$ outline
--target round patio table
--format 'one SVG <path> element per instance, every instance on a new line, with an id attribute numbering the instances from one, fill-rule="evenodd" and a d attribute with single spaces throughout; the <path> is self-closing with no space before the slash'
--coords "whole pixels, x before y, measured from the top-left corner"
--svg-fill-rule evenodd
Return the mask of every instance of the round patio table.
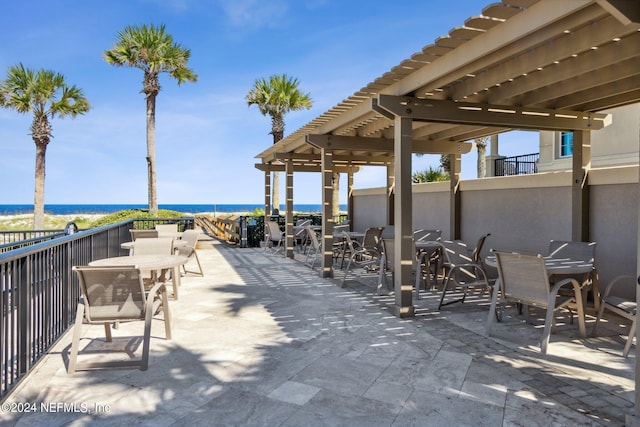
<path id="1" fill-rule="evenodd" d="M 424 289 L 431 288 L 430 279 L 430 266 L 431 257 L 442 248 L 442 244 L 437 241 L 416 241 L 415 243 L 416 256 L 425 260 L 428 273 Z M 422 266 L 422 262 L 417 262 L 415 274 L 416 279 L 415 288 L 415 293 L 416 299 L 420 299 L 420 295 L 419 293 L 422 275 L 421 270 Z"/>
<path id="2" fill-rule="evenodd" d="M 178 288 L 180 285 L 180 272 L 179 267 L 187 262 L 188 257 L 179 255 L 128 255 L 95 260 L 89 263 L 90 266 L 135 266 L 144 271 L 151 271 L 172 269 L 172 281 L 174 297 L 177 301 L 178 297 Z"/>

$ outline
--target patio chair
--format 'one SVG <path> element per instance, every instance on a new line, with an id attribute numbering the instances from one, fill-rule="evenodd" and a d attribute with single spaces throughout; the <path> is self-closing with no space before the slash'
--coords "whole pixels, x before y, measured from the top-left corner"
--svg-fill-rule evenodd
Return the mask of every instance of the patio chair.
<path id="1" fill-rule="evenodd" d="M 575 279 L 569 278 L 564 279 L 551 286 L 549 282 L 549 277 L 543 256 L 537 255 L 530 255 L 498 251 L 494 251 L 496 258 L 499 277 L 499 286 L 495 286 L 493 290 L 486 332 L 489 337 L 494 317 L 501 319 L 499 312 L 498 299 L 499 293 L 501 302 L 508 301 L 546 308 L 546 315 L 540 347 L 542 354 L 546 354 L 551 331 L 554 321 L 554 312 L 564 308 L 571 302 L 575 302 L 578 310 L 579 326 L 581 335 L 585 336 L 585 327 L 580 285 Z M 565 286 L 573 286 L 573 296 L 561 296 L 558 291 Z"/>
<path id="2" fill-rule="evenodd" d="M 333 259 L 336 260 L 340 258 L 344 261 L 345 254 L 345 250 L 347 247 L 346 240 L 344 236 L 344 232 L 349 232 L 349 224 L 342 224 L 334 226 L 333 231 L 333 243 L 332 247 Z"/>
<path id="3" fill-rule="evenodd" d="M 609 282 L 603 292 L 597 316 L 593 328 L 592 334 L 595 335 L 598 324 L 603 315 L 605 309 L 611 311 L 624 318 L 631 321 L 631 325 L 623 352 L 623 357 L 627 358 L 631 345 L 636 334 L 636 319 L 637 303 L 635 298 L 636 278 L 630 275 L 622 275 L 616 277 Z M 617 288 L 618 292 L 623 285 L 629 289 L 633 289 L 633 292 L 627 293 L 633 295 L 633 299 L 612 295 L 611 292 Z"/>
<path id="4" fill-rule="evenodd" d="M 156 224 L 154 228 L 159 233 L 177 233 L 178 231 L 178 224 Z"/>
<path id="5" fill-rule="evenodd" d="M 158 236 L 158 230 L 142 229 L 138 230 L 134 229 L 129 229 L 131 235 L 132 241 L 136 241 L 136 239 L 141 238 L 157 238 Z"/>
<path id="6" fill-rule="evenodd" d="M 395 244 L 394 239 L 382 239 L 380 243 L 381 252 L 377 291 L 379 295 L 383 295 L 382 287 L 382 283 L 384 280 L 388 292 L 394 289 L 394 252 Z M 387 278 L 387 273 L 391 273 L 391 281 Z"/>
<path id="7" fill-rule="evenodd" d="M 344 287 L 347 277 L 352 265 L 363 267 L 367 270 L 376 268 L 380 261 L 380 244 L 383 227 L 371 227 L 366 229 L 363 239 L 362 244 L 359 244 L 350 238 L 347 233 L 344 233 L 349 249 L 350 255 L 349 261 L 342 281 L 342 287 Z"/>
<path id="8" fill-rule="evenodd" d="M 121 267 L 99 267 L 77 266 L 72 268 L 77 274 L 82 295 L 78 305 L 68 366 L 68 373 L 72 374 L 77 370 L 85 370 L 105 368 L 121 368 L 138 367 L 142 370 L 148 370 L 149 349 L 152 319 L 157 310 L 162 309 L 164 318 L 166 339 L 171 340 L 170 314 L 166 290 L 164 284 L 156 284 L 151 290 L 146 293 L 140 272 L 135 266 Z M 78 364 L 77 359 L 79 351 L 79 344 L 83 319 L 92 324 L 99 323 L 104 324 L 106 341 L 112 342 L 111 323 L 127 321 L 144 321 L 144 329 L 142 347 L 142 357 L 137 360 L 98 362 Z M 125 352 L 129 353 L 131 349 L 125 348 Z"/>
<path id="9" fill-rule="evenodd" d="M 200 234 L 200 232 L 196 230 L 185 230 L 182 236 L 182 240 L 188 243 L 184 246 L 180 246 L 176 248 L 177 255 L 186 256 L 188 262 L 182 265 L 185 274 L 189 273 L 198 274 L 203 277 L 204 275 L 201 264 L 197 254 L 196 248 L 197 244 Z M 194 259 L 197 263 L 198 271 L 187 271 L 187 263 Z"/>
<path id="10" fill-rule="evenodd" d="M 285 233 L 281 231 L 279 226 L 277 222 L 271 220 L 267 220 L 265 227 L 265 252 L 268 247 L 273 248 L 275 244 L 274 254 L 279 252 L 280 249 L 284 247 L 284 241 L 286 237 Z"/>
<path id="11" fill-rule="evenodd" d="M 445 275 L 442 292 L 438 307 L 438 311 L 444 306 L 459 302 L 464 303 L 469 289 L 479 289 L 484 292 L 490 289 L 490 284 L 481 264 L 473 261 L 473 255 L 465 243 L 459 240 L 454 241 L 442 241 L 442 265 Z M 461 298 L 445 302 L 445 296 L 448 289 L 453 285 L 454 290 L 456 288 L 462 288 L 463 294 Z"/>
<path id="12" fill-rule="evenodd" d="M 132 251 L 134 255 L 170 255 L 174 253 L 173 244 L 173 239 L 166 237 L 160 237 L 153 239 L 140 239 L 136 241 Z M 150 271 L 150 277 L 145 280 L 146 287 L 149 287 L 159 280 L 163 282 L 165 281 L 166 270 L 162 270 L 159 275 L 157 271 Z M 144 276 L 148 272 L 143 272 Z"/>
<path id="13" fill-rule="evenodd" d="M 298 248 L 299 252 L 309 244 L 306 230 L 306 226 L 310 226 L 313 221 L 309 219 L 304 220 L 297 220 L 294 229 L 294 243 Z"/>
<path id="14" fill-rule="evenodd" d="M 316 261 L 318 257 L 322 252 L 322 245 L 317 236 L 315 231 L 309 226 L 305 227 L 305 231 L 307 234 L 307 239 L 310 243 L 305 261 L 305 264 L 309 265 L 313 269 Z M 310 257 L 312 260 L 311 264 L 309 264 Z"/>

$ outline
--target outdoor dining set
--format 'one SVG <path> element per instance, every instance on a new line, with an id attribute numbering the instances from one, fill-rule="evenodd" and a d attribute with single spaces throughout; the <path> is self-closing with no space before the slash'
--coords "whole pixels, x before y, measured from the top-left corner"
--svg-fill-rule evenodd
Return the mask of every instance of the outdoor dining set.
<path id="1" fill-rule="evenodd" d="M 586 338 L 585 313 L 589 307 L 595 316 L 592 333 L 596 334 L 598 325 L 606 309 L 632 322 L 623 352 L 624 358 L 628 355 L 636 330 L 635 276 L 618 275 L 606 285 L 601 294 L 595 260 L 596 242 L 585 242 L 550 240 L 546 255 L 509 250 L 501 250 L 500 245 L 491 241 L 491 234 L 482 234 L 473 247 L 460 240 L 443 240 L 441 231 L 436 229 L 418 229 L 413 232 L 412 241 L 414 252 L 413 264 L 415 300 L 421 299 L 421 291 L 439 291 L 438 310 L 447 305 L 464 302 L 469 292 L 476 291 L 490 296 L 489 312 L 487 316 L 486 335 L 490 336 L 495 322 L 501 322 L 506 307 L 515 307 L 521 315 L 525 308 L 536 307 L 544 310 L 544 325 L 539 347 L 542 354 L 546 354 L 551 332 L 555 325 L 554 313 L 560 310 L 568 312 L 572 324 L 575 313 L 580 337 Z M 377 274 L 377 293 L 381 295 L 393 291 L 393 264 L 394 250 L 393 227 L 370 227 L 362 232 L 349 231 L 349 223 L 334 226 L 332 250 L 335 270 L 342 270 L 341 287 L 345 286 L 350 276 L 362 279 L 367 272 Z M 306 254 L 305 263 L 312 268 L 321 252 L 321 240 L 316 234 L 321 230 L 301 221 L 294 228 L 296 246 Z M 265 250 L 270 247 L 276 254 L 284 245 L 284 234 L 275 221 L 268 221 L 266 227 Z"/>
<path id="2" fill-rule="evenodd" d="M 197 255 L 196 248 L 200 232 L 196 230 L 178 231 L 177 224 L 157 224 L 154 229 L 130 230 L 132 240 L 121 245 L 122 249 L 129 249 L 129 255 L 106 258 L 95 260 L 86 265 L 72 267 L 78 277 L 82 295 L 78 304 L 67 371 L 71 374 L 78 370 L 105 368 L 136 367 L 146 371 L 148 365 L 151 322 L 156 313 L 162 312 L 165 326 L 165 339 L 171 339 L 171 315 L 168 300 L 166 283 L 171 280 L 174 300 L 178 300 L 182 273 L 194 273 L 203 276 L 203 271 Z M 123 321 L 144 321 L 144 331 L 142 347 L 142 358 L 123 361 L 103 361 L 80 364 L 77 362 L 83 321 L 104 325 L 107 343 L 113 339 L 111 329 Z M 187 265 L 192 259 L 197 266 L 197 271 L 187 271 Z"/>

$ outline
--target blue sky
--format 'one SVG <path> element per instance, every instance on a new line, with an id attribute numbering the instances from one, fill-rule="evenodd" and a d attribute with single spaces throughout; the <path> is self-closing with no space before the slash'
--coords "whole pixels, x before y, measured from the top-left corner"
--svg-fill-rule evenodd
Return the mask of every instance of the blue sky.
<path id="1" fill-rule="evenodd" d="M 199 76 L 199 81 L 180 86 L 163 74 L 160 79 L 162 89 L 157 100 L 156 124 L 158 203 L 263 203 L 263 173 L 254 168 L 255 156 L 271 144 L 270 119 L 246 104 L 245 96 L 257 78 L 284 73 L 299 78 L 301 90 L 311 93 L 313 109 L 287 114 L 285 135 L 291 133 L 363 87 L 473 15 L 478 15 L 490 0 L 418 0 L 399 2 L 368 0 L 55 0 L 23 0 L 5 4 L 0 19 L 0 80 L 5 78 L 8 67 L 20 63 L 32 69 L 47 68 L 63 74 L 67 83 L 79 86 L 91 103 L 91 110 L 83 116 L 53 120 L 53 137 L 46 155 L 45 203 L 147 203 L 145 103 L 141 90 L 142 70 L 111 67 L 102 58 L 104 51 L 114 46 L 118 32 L 128 25 L 164 24 L 175 41 L 192 50 L 190 66 Z M 0 204 L 28 204 L 33 203 L 35 146 L 29 134 L 30 116 L 0 108 L 0 150 L 2 156 Z M 500 155 L 537 153 L 537 133 L 518 132 L 500 137 Z M 321 203 L 319 174 L 300 173 L 295 175 L 294 203 Z M 384 169 L 368 168 L 355 175 L 355 188 L 384 186 Z M 474 152 L 463 156 L 463 179 L 475 178 L 476 156 Z M 414 158 L 413 171 L 438 165 L 438 155 Z M 344 187 L 341 192 L 341 204 L 347 200 Z"/>

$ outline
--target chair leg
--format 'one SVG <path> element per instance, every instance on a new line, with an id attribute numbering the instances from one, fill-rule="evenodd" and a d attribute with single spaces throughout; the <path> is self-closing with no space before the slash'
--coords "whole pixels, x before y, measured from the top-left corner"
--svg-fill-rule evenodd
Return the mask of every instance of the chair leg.
<path id="1" fill-rule="evenodd" d="M 634 316 L 629 332 L 628 338 L 623 351 L 623 355 L 626 359 L 628 356 L 631 346 L 636 334 L 636 317 Z"/>
<path id="2" fill-rule="evenodd" d="M 548 344 L 550 339 L 550 335 L 553 321 L 554 311 L 554 307 L 553 303 L 548 304 L 543 333 L 541 341 L 541 354 L 545 355 L 547 351 Z"/>
<path id="3" fill-rule="evenodd" d="M 348 262 L 347 267 L 345 271 L 341 285 L 341 287 L 344 287 L 348 273 L 350 269 L 353 258 L 354 257 L 351 257 Z"/>
<path id="4" fill-rule="evenodd" d="M 77 357 L 79 349 L 79 343 L 84 316 L 84 304 L 79 302 L 77 309 L 76 319 L 75 321 L 71 349 L 69 359 L 68 370 L 67 368 L 68 374 L 73 374 L 76 370 Z"/>
<path id="5" fill-rule="evenodd" d="M 162 293 L 161 297 L 165 327 L 165 336 L 167 340 L 172 340 L 171 323 L 171 315 L 169 306 L 167 293 L 165 288 Z"/>
<path id="6" fill-rule="evenodd" d="M 486 336 L 490 336 L 491 329 L 493 323 L 494 313 L 497 314 L 497 301 L 500 287 L 497 282 L 493 290 L 490 308 L 487 322 L 486 331 Z"/>
<path id="7" fill-rule="evenodd" d="M 605 307 L 605 303 L 603 302 L 601 302 L 599 307 L 597 315 L 592 331 L 592 335 L 594 335 L 594 337 L 596 333 L 596 329 L 601 318 L 603 314 Z"/>

